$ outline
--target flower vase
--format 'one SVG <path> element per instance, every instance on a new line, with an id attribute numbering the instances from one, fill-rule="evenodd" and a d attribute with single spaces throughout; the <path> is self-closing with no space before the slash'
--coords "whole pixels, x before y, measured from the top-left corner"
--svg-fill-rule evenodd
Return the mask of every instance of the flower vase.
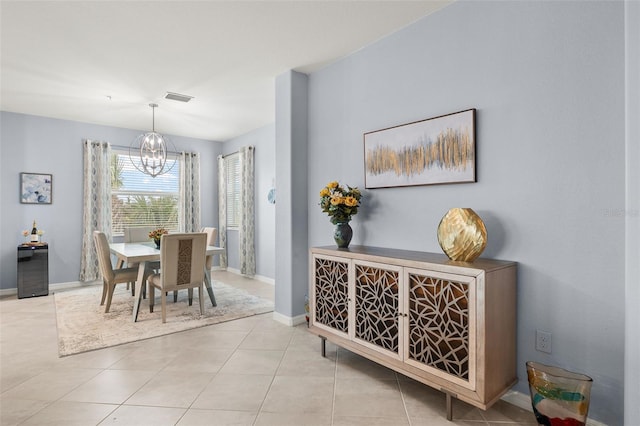
<path id="1" fill-rule="evenodd" d="M 334 231 L 334 239 L 339 249 L 340 248 L 346 248 L 348 247 L 353 235 L 353 231 L 348 222 L 341 222 L 336 224 L 336 227 Z"/>
<path id="2" fill-rule="evenodd" d="M 154 239 L 154 242 L 157 249 L 161 249 L 160 248 L 161 239 L 159 237 L 158 239 Z"/>

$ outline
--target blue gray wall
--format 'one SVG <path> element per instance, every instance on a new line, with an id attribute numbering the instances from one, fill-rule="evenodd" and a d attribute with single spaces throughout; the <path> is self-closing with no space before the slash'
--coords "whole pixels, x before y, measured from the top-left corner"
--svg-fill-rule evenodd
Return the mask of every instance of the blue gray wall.
<path id="1" fill-rule="evenodd" d="M 255 224 L 256 272 L 257 277 L 266 281 L 273 281 L 275 277 L 275 220 L 276 210 L 275 205 L 268 202 L 267 195 L 270 188 L 275 185 L 276 171 L 275 146 L 275 126 L 271 124 L 238 137 L 224 143 L 223 155 L 239 151 L 239 147 L 253 145 L 255 149 L 254 163 L 255 169 Z M 230 269 L 239 270 L 238 231 L 229 229 L 227 233 L 228 265 Z"/>
<path id="2" fill-rule="evenodd" d="M 275 311 L 283 317 L 276 317 L 292 324 L 304 321 L 304 311 L 305 297 L 308 293 L 308 235 L 307 178 L 309 157 L 307 148 L 308 88 L 308 76 L 294 71 L 288 71 L 276 77 L 275 85 L 276 91 L 276 150 L 277 166 L 276 175 L 279 191 L 276 206 L 276 266 Z"/>
<path id="3" fill-rule="evenodd" d="M 16 246 L 25 240 L 19 232 L 30 227 L 33 220 L 37 221 L 39 228 L 45 230 L 44 240 L 49 242 L 49 271 L 50 283 L 60 283 L 77 281 L 79 276 L 81 243 L 83 194 L 83 158 L 82 139 L 91 139 L 107 141 L 115 145 L 128 146 L 141 131 L 118 128 L 5 112 L 0 112 L 0 284 L 0 289 L 16 288 Z M 217 226 L 217 172 L 216 157 L 221 151 L 222 143 L 174 136 L 170 136 L 177 149 L 201 152 L 201 220 L 204 225 Z M 53 174 L 53 203 L 49 205 L 28 205 L 19 203 L 19 172 L 48 173 Z"/>
<path id="4" fill-rule="evenodd" d="M 105 140 L 115 145 L 128 146 L 140 131 L 6 112 L 0 114 L 0 243 L 0 290 L 16 288 L 16 246 L 25 240 L 19 232 L 30 227 L 33 220 L 37 221 L 39 228 L 46 231 L 44 238 L 50 245 L 50 280 L 51 284 L 78 281 L 80 260 L 82 213 L 82 139 Z M 174 136 L 170 136 L 177 149 L 201 152 L 201 225 L 218 227 L 217 155 L 237 151 L 240 146 L 255 145 L 256 201 L 256 267 L 259 278 L 273 282 L 275 275 L 275 206 L 267 201 L 267 192 L 275 182 L 275 126 L 271 124 L 224 143 Z M 19 172 L 53 173 L 53 203 L 49 205 L 26 205 L 19 202 Z M 229 231 L 229 268 L 239 269 L 237 231 Z"/>
<path id="5" fill-rule="evenodd" d="M 631 424 L 640 418 L 640 385 L 640 366 L 638 362 L 640 355 L 640 312 L 637 305 L 640 298 L 640 221 L 640 119 L 640 50 L 640 2 L 625 2 L 626 77 L 625 81 L 626 105 L 626 186 L 625 233 L 626 282 L 625 339 L 625 385 L 624 408 L 626 424 Z"/>
<path id="6" fill-rule="evenodd" d="M 472 207 L 487 224 L 489 242 L 483 256 L 519 262 L 517 345 L 519 382 L 514 389 L 528 395 L 525 361 L 534 360 L 585 373 L 594 378 L 590 417 L 611 424 L 623 424 L 625 265 L 625 186 L 625 104 L 624 3 L 618 2 L 508 2 L 460 1 L 309 76 L 308 193 L 309 245 L 331 245 L 333 226 L 318 206 L 317 192 L 331 179 L 364 188 L 362 133 L 470 108 L 477 108 L 477 183 L 365 190 L 362 209 L 352 222 L 355 244 L 440 252 L 436 232 L 440 218 L 452 207 Z M 536 328 L 552 332 L 552 355 L 534 350 Z"/>

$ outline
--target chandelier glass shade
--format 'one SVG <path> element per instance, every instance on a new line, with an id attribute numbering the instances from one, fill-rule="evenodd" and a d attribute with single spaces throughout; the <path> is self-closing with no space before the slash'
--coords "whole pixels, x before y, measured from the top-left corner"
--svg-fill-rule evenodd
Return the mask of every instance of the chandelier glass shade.
<path id="1" fill-rule="evenodd" d="M 129 156 L 134 167 L 140 171 L 153 177 L 169 172 L 173 167 L 176 161 L 169 161 L 169 145 L 172 145 L 167 137 L 155 132 L 155 109 L 158 105 L 153 103 L 148 105 L 152 108 L 153 114 L 152 131 L 138 136 L 130 146 L 129 151 Z M 174 153 L 176 148 L 173 148 Z M 169 167 L 168 163 L 171 163 Z"/>

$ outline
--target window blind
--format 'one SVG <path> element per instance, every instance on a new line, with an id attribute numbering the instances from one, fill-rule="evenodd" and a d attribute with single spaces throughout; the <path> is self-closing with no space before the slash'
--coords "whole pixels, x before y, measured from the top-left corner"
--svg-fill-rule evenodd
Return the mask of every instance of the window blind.
<path id="1" fill-rule="evenodd" d="M 240 156 L 238 152 L 225 157 L 226 167 L 226 183 L 227 211 L 227 228 L 235 228 L 239 227 L 240 221 L 240 190 L 241 186 L 240 171 Z"/>
<path id="2" fill-rule="evenodd" d="M 136 169 L 130 161 L 128 152 L 114 149 L 112 153 L 111 163 L 112 199 L 112 235 L 122 235 L 125 227 L 148 226 L 163 227 L 172 232 L 176 232 L 178 228 L 179 173 L 180 167 L 179 160 L 168 160 L 168 167 L 173 166 L 169 172 L 158 176 L 154 178 Z"/>

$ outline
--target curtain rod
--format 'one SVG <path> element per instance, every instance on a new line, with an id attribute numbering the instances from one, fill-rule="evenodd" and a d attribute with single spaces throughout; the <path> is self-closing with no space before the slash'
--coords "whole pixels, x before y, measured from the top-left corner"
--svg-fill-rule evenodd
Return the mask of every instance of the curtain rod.
<path id="1" fill-rule="evenodd" d="M 131 147 L 124 146 L 112 144 L 109 145 L 113 148 L 115 148 L 129 151 Z M 171 151 L 165 151 L 169 154 L 174 154 L 178 155 L 182 153 L 181 152 Z M 138 149 L 136 148 L 133 150 L 137 151 Z M 185 154 L 189 154 L 191 153 L 187 153 Z"/>
<path id="2" fill-rule="evenodd" d="M 224 158 L 225 158 L 232 155 L 237 154 L 241 151 L 238 151 L 240 150 L 223 155 L 218 156 Z M 253 150 L 254 148 L 255 147 L 251 145 L 247 147 L 249 150 Z"/>

